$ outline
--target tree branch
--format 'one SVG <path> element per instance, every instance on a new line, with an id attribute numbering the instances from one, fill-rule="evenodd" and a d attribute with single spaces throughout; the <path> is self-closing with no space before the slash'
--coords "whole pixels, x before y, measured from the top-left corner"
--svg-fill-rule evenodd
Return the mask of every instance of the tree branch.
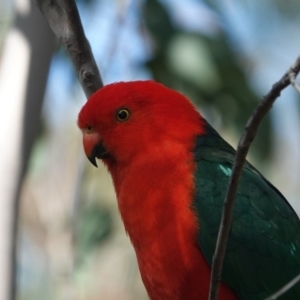
<path id="1" fill-rule="evenodd" d="M 297 84 L 295 80 L 297 75 L 298 74 L 296 74 L 293 72 L 292 71 L 289 75 L 290 82 L 293 87 L 295 88 L 298 93 L 300 93 L 300 88 L 298 84 Z"/>
<path id="2" fill-rule="evenodd" d="M 233 210 L 236 194 L 244 163 L 245 163 L 247 154 L 251 144 L 255 137 L 259 125 L 263 118 L 271 108 L 276 99 L 280 96 L 281 91 L 291 84 L 291 78 L 294 78 L 300 72 L 300 55 L 295 62 L 279 81 L 275 83 L 270 91 L 259 104 L 252 114 L 248 121 L 238 146 L 236 155 L 225 199 L 221 222 L 217 242 L 213 260 L 210 287 L 209 296 L 209 300 L 218 300 L 219 288 L 221 279 L 222 269 L 229 234 L 231 226 Z"/>
<path id="3" fill-rule="evenodd" d="M 90 45 L 85 35 L 81 22 L 75 0 L 36 0 L 37 5 L 45 17 L 50 27 L 56 36 L 63 45 L 71 58 L 81 85 L 87 97 L 91 96 L 96 91 L 103 86 L 102 80 L 93 55 L 91 49 Z"/>
<path id="4" fill-rule="evenodd" d="M 300 281 L 300 274 L 299 274 L 288 283 L 285 285 L 279 290 L 271 296 L 264 300 L 276 300 L 290 289 Z"/>

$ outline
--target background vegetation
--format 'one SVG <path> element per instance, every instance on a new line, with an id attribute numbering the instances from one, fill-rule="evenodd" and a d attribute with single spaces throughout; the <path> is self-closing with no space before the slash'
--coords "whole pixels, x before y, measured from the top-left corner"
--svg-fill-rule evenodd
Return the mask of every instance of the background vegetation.
<path id="1" fill-rule="evenodd" d="M 10 2 L 2 2 L 0 8 L 0 59 L 0 95 L 3 114 L 7 115 L 8 105 L 15 114 L 8 121 L 0 115 L 2 129 L 10 123 L 15 124 L 19 118 L 10 96 L 4 96 L 7 76 L 1 74 L 1 69 L 7 64 L 13 69 L 15 78 L 22 70 L 17 56 L 10 60 L 4 55 L 10 36 L 18 29 L 32 48 L 31 61 L 40 62 L 37 66 L 31 65 L 25 75 L 27 88 L 23 94 L 31 95 L 22 107 L 30 138 L 15 146 L 13 133 L 1 145 L 1 152 L 18 149 L 24 159 L 17 195 L 19 202 L 18 213 L 17 299 L 80 299 L 137 300 L 148 299 L 140 279 L 135 257 L 121 222 L 111 182 L 106 170 L 100 165 L 99 169 L 93 168 L 84 157 L 81 142 L 81 135 L 76 126 L 77 114 L 85 99 L 67 56 L 54 39 L 32 1 L 22 0 L 12 6 Z M 295 0 L 286 3 L 280 0 L 250 1 L 230 0 L 226 1 L 194 0 L 183 1 L 175 0 L 122 0 L 108 1 L 80 0 L 78 4 L 84 27 L 100 69 L 105 84 L 121 80 L 154 79 L 187 95 L 216 129 L 235 147 L 247 119 L 258 101 L 283 74 L 300 52 L 300 41 L 298 37 L 300 2 Z M 299 213 L 300 171 L 299 103 L 297 93 L 288 88 L 277 103 L 271 114 L 264 122 L 249 158 L 283 193 Z M 2 172 L 0 182 L 7 183 L 14 176 Z M 14 81 L 10 94 L 23 89 Z M 38 85 L 42 88 L 37 93 L 33 92 Z M 18 56 L 22 57 L 23 48 L 20 47 Z M 38 34 L 37 28 L 45 30 Z"/>

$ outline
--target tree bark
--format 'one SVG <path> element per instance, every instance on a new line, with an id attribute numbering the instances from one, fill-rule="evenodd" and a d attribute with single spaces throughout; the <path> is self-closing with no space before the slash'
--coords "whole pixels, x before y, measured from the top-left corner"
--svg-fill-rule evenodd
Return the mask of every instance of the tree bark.
<path id="1" fill-rule="evenodd" d="M 88 99 L 96 91 L 103 86 L 103 84 L 99 70 L 97 66 L 88 40 L 85 35 L 75 0 L 55 0 L 51 1 L 41 0 L 36 0 L 38 6 L 45 17 L 50 27 L 53 31 L 58 39 L 64 47 L 70 57 L 75 68 L 75 71 L 82 87 Z"/>

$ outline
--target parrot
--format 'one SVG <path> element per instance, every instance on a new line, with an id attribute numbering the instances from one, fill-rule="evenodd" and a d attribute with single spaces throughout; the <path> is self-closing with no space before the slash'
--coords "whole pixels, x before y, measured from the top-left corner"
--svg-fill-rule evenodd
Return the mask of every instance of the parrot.
<path id="1" fill-rule="evenodd" d="M 82 133 L 84 152 L 91 163 L 97 167 L 97 159 L 101 160 L 107 168 L 112 178 L 120 214 L 126 231 L 134 248 L 142 280 L 151 300 L 199 300 L 208 298 L 212 262 L 219 231 L 224 200 L 236 153 L 233 147 L 227 143 L 197 110 L 190 100 L 180 93 L 152 80 L 110 83 L 96 91 L 80 110 L 77 123 Z M 300 272 L 300 221 L 292 207 L 281 193 L 255 168 L 247 161 L 244 166 L 238 188 L 223 266 L 220 287 L 219 300 L 243 299 L 248 300 L 261 300 L 273 294 L 297 276 Z M 300 299 L 300 284 L 296 284 L 279 299 Z"/>

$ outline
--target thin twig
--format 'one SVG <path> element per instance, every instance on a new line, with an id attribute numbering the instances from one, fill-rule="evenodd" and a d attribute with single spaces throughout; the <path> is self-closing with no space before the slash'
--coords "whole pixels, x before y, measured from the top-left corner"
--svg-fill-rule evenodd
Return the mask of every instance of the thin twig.
<path id="1" fill-rule="evenodd" d="M 75 0 L 36 0 L 37 5 L 45 17 L 50 27 L 56 36 L 63 45 L 71 58 L 81 85 L 87 97 L 91 96 L 96 91 L 103 86 L 100 74 L 98 69 L 89 43 L 85 35 L 81 22 Z"/>
<path id="2" fill-rule="evenodd" d="M 288 283 L 285 285 L 279 290 L 271 296 L 264 300 L 275 300 L 277 299 L 285 293 L 300 281 L 300 274 L 298 275 Z"/>
<path id="3" fill-rule="evenodd" d="M 300 88 L 298 84 L 297 84 L 295 80 L 296 78 L 296 74 L 293 72 L 291 72 L 289 76 L 290 81 L 292 86 L 295 88 L 298 93 L 300 93 Z"/>
<path id="4" fill-rule="evenodd" d="M 209 296 L 209 300 L 217 300 L 218 298 L 223 263 L 226 250 L 228 236 L 229 234 L 232 220 L 233 208 L 239 182 L 248 151 L 252 142 L 254 139 L 259 125 L 263 118 L 271 108 L 276 99 L 280 96 L 281 91 L 291 84 L 290 77 L 291 72 L 296 76 L 300 70 L 300 55 L 295 62 L 280 80 L 276 83 L 273 86 L 269 93 L 264 97 L 252 114 L 248 121 L 238 146 L 236 155 L 225 199 L 221 222 L 215 251 L 213 259 L 211 278 Z"/>

